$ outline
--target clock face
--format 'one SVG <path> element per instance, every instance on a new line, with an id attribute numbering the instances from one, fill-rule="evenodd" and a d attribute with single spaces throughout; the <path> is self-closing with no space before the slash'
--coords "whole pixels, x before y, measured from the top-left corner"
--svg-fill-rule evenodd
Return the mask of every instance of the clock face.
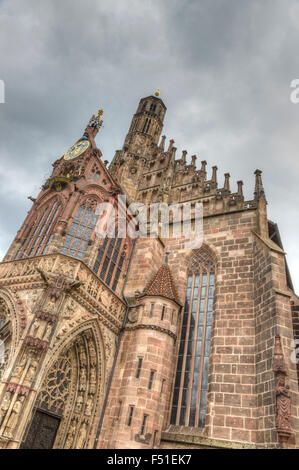
<path id="1" fill-rule="evenodd" d="M 87 140 L 83 140 L 85 141 L 80 141 L 70 147 L 64 155 L 64 159 L 67 160 L 71 160 L 76 158 L 83 153 L 90 147 L 90 142 Z"/>

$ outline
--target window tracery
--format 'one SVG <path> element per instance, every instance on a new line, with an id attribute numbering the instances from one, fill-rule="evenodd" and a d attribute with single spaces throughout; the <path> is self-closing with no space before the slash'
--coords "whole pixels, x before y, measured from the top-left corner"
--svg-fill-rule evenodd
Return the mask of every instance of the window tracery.
<path id="1" fill-rule="evenodd" d="M 210 347 L 215 281 L 215 261 L 208 248 L 202 248 L 193 254 L 189 265 L 187 281 L 186 296 L 180 342 L 171 418 L 171 424 L 195 427 L 204 427 L 206 411 L 208 382 Z"/>
<path id="2" fill-rule="evenodd" d="M 93 230 L 96 223 L 97 218 L 96 211 L 96 204 L 97 204 L 95 200 L 88 200 L 79 207 L 76 213 L 72 223 L 66 236 L 64 242 L 61 253 L 67 254 L 76 258 L 82 259 Z"/>
<path id="3" fill-rule="evenodd" d="M 57 217 L 60 207 L 59 201 L 56 199 L 49 202 L 51 203 L 46 203 L 40 214 L 37 218 L 37 222 L 33 221 L 33 222 L 27 231 L 25 232 L 23 240 L 19 249 L 16 254 L 15 259 L 23 259 L 21 258 L 36 256 L 42 253 L 45 253 L 45 248 L 48 246 L 51 235 L 51 232 Z"/>

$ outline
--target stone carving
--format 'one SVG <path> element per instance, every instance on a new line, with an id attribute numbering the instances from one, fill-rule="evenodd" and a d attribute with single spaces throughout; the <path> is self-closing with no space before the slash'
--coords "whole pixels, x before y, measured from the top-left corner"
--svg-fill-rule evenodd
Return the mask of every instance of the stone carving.
<path id="1" fill-rule="evenodd" d="M 47 309 L 53 310 L 55 308 L 57 300 L 60 298 L 63 292 L 67 292 L 74 288 L 78 288 L 82 283 L 81 281 L 75 280 L 70 281 L 66 279 L 65 275 L 69 275 L 73 270 L 76 264 L 72 263 L 67 263 L 60 261 L 56 270 L 60 273 L 62 272 L 64 274 L 59 274 L 52 282 L 47 273 L 39 268 L 36 269 L 42 277 L 45 283 L 49 288 L 49 297 L 50 299 L 48 304 Z"/>
<path id="2" fill-rule="evenodd" d="M 89 352 L 90 362 L 91 366 L 95 366 L 97 361 L 96 351 L 94 345 L 94 344 L 92 340 L 89 340 L 88 344 Z"/>
<path id="3" fill-rule="evenodd" d="M 135 437 L 135 441 L 138 442 L 146 444 L 150 444 L 149 443 L 151 439 L 152 435 L 151 433 L 147 433 L 143 436 L 139 434 L 136 434 Z"/>
<path id="4" fill-rule="evenodd" d="M 76 413 L 81 413 L 84 400 L 83 397 L 82 393 L 80 393 L 77 399 L 75 410 Z"/>
<path id="5" fill-rule="evenodd" d="M 34 348 L 38 350 L 46 350 L 48 347 L 48 341 L 44 341 L 39 338 L 37 338 L 33 337 L 29 335 L 25 337 L 24 341 L 24 345 L 27 346 Z"/>
<path id="6" fill-rule="evenodd" d="M 290 422 L 291 412 L 291 398 L 288 385 L 286 383 L 286 379 L 288 375 L 288 371 L 285 362 L 281 342 L 281 338 L 277 335 L 275 338 L 275 342 L 273 364 L 273 370 L 276 377 L 277 383 L 275 391 L 276 397 L 276 427 L 279 440 L 283 446 L 287 443 L 293 434 L 291 428 Z"/>
<path id="7" fill-rule="evenodd" d="M 38 311 L 36 314 L 36 318 L 40 319 L 53 324 L 53 323 L 57 322 L 57 316 L 43 311 Z"/>
<path id="8" fill-rule="evenodd" d="M 14 369 L 12 375 L 13 382 L 14 381 L 18 381 L 20 378 L 25 367 L 27 360 L 27 356 L 24 354 L 17 365 Z"/>
<path id="9" fill-rule="evenodd" d="M 31 315 L 34 308 L 35 308 L 39 294 L 37 290 L 35 288 L 33 291 L 26 294 L 25 299 L 25 304 L 26 304 L 28 309 L 28 313 Z"/>
<path id="10" fill-rule="evenodd" d="M 48 323 L 44 332 L 43 339 L 42 337 L 43 341 L 49 341 L 50 336 L 52 331 L 52 327 L 51 323 Z"/>
<path id="11" fill-rule="evenodd" d="M 76 433 L 77 421 L 75 418 L 73 418 L 70 425 L 69 431 L 67 435 L 67 437 L 64 448 L 67 449 L 71 449 L 74 439 Z"/>
<path id="12" fill-rule="evenodd" d="M 83 344 L 81 342 L 78 344 L 79 350 L 79 354 L 80 362 L 82 366 L 86 366 L 87 363 L 86 352 Z"/>
<path id="13" fill-rule="evenodd" d="M 85 411 L 85 415 L 87 416 L 91 416 L 92 412 L 93 405 L 93 401 L 92 396 L 89 396 L 89 397 L 86 404 Z"/>
<path id="14" fill-rule="evenodd" d="M 17 383 L 10 382 L 7 386 L 7 391 L 13 393 L 20 395 L 28 396 L 30 390 L 27 386 L 23 385 L 15 384 Z"/>
<path id="15" fill-rule="evenodd" d="M 30 386 L 31 383 L 33 379 L 37 368 L 38 362 L 35 358 L 30 364 L 24 380 L 24 384 L 26 387 Z"/>
<path id="16" fill-rule="evenodd" d="M 70 300 L 66 306 L 65 308 L 64 319 L 69 319 L 73 316 L 75 307 L 75 304 L 73 300 L 71 298 Z"/>
<path id="17" fill-rule="evenodd" d="M 86 389 L 86 385 L 87 379 L 86 370 L 85 368 L 81 368 L 80 373 L 80 381 L 79 390 L 81 391 L 85 391 Z"/>
<path id="18" fill-rule="evenodd" d="M 5 418 L 7 411 L 8 411 L 11 399 L 11 394 L 10 392 L 6 392 L 3 399 L 0 410 L 0 427 L 2 423 L 4 418 Z"/>
<path id="19" fill-rule="evenodd" d="M 51 297 L 50 297 L 44 309 L 45 309 L 45 311 L 53 314 L 54 310 L 55 312 L 56 304 L 56 300 L 54 296 L 53 296 Z"/>
<path id="20" fill-rule="evenodd" d="M 285 376 L 281 375 L 278 379 L 278 383 L 276 389 L 276 401 L 277 417 L 276 424 L 278 431 L 290 431 L 291 404 L 290 399 L 289 386 L 285 384 Z"/>
<path id="21" fill-rule="evenodd" d="M 9 314 L 9 310 L 7 305 L 4 299 L 0 298 L 0 320 L 2 319 L 6 319 Z"/>
<path id="22" fill-rule="evenodd" d="M 52 270 L 53 264 L 53 258 L 51 257 L 45 257 L 40 264 L 40 268 L 41 266 L 44 272 L 48 272 Z"/>
<path id="23" fill-rule="evenodd" d="M 138 319 L 138 311 L 135 307 L 134 309 L 129 310 L 128 317 L 128 321 L 131 323 L 136 323 L 136 322 Z"/>
<path id="24" fill-rule="evenodd" d="M 89 390 L 90 394 L 95 394 L 96 392 L 96 371 L 95 367 L 91 367 L 90 371 L 89 386 Z"/>
<path id="25" fill-rule="evenodd" d="M 35 338 L 40 338 L 41 334 L 41 331 L 40 326 L 41 326 L 40 322 L 38 318 L 35 318 L 31 326 L 30 331 L 30 336 L 37 337 Z"/>
<path id="26" fill-rule="evenodd" d="M 25 401 L 25 396 L 21 395 L 17 400 L 14 405 L 13 407 L 5 428 L 4 435 L 9 438 L 13 438 L 13 432 L 18 422 L 19 418 L 23 405 L 24 399 Z"/>
<path id="27" fill-rule="evenodd" d="M 87 425 L 84 421 L 80 429 L 78 438 L 76 446 L 77 449 L 82 449 L 84 446 L 86 440 L 87 434 Z"/>

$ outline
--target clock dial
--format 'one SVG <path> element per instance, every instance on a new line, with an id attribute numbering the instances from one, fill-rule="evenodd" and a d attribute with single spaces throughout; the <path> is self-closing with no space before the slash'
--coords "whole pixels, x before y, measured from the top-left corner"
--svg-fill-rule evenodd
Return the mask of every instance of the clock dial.
<path id="1" fill-rule="evenodd" d="M 83 153 L 90 147 L 90 142 L 87 140 L 83 140 L 85 141 L 80 141 L 70 147 L 64 155 L 64 159 L 67 160 L 71 160 L 76 158 Z"/>

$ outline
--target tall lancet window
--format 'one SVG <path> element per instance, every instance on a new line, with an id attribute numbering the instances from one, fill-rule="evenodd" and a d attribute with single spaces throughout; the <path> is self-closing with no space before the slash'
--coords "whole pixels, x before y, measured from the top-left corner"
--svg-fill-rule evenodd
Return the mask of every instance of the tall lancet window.
<path id="1" fill-rule="evenodd" d="M 29 227 L 25 233 L 22 243 L 15 257 L 15 259 L 36 256 L 44 253 L 51 237 L 52 227 L 53 229 L 60 207 L 59 201 L 53 199 L 48 203 L 46 203 L 34 220 L 29 222 Z"/>
<path id="2" fill-rule="evenodd" d="M 63 253 L 79 259 L 82 259 L 97 219 L 96 208 L 96 201 L 92 201 L 88 200 L 78 208 L 77 212 L 74 217 L 73 221 L 65 238 L 61 253 Z"/>
<path id="3" fill-rule="evenodd" d="M 215 276 L 215 265 L 213 257 L 207 248 L 202 248 L 193 255 L 188 274 L 182 329 L 181 334 L 174 392 L 171 419 L 171 424 L 194 427 L 204 427 L 205 421 L 207 398 L 211 330 L 212 323 Z"/>
<path id="4" fill-rule="evenodd" d="M 106 237 L 103 242 L 102 246 L 98 253 L 94 266 L 93 271 L 109 286 L 115 291 L 117 286 L 124 263 L 125 259 L 126 238 L 118 238 L 118 234 L 116 229 L 116 234 L 114 238 Z"/>

